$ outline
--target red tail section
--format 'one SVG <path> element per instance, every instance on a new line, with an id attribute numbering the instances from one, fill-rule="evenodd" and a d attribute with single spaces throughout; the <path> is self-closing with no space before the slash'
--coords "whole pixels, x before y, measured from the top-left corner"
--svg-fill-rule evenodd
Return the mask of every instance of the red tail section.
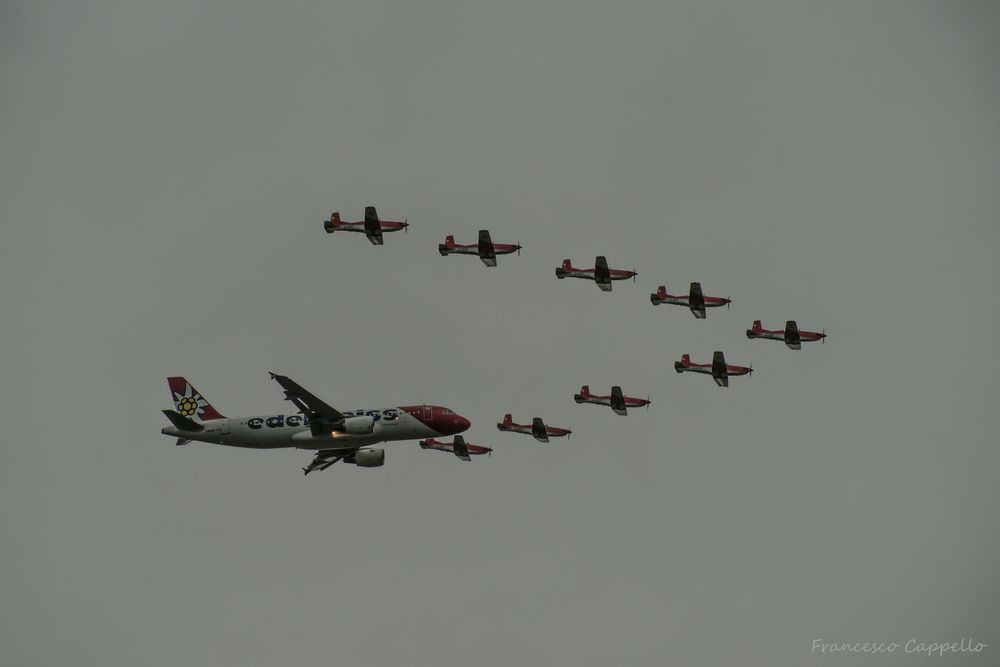
<path id="1" fill-rule="evenodd" d="M 341 220 L 339 212 L 333 212 L 331 215 L 329 220 L 323 223 L 324 229 L 328 234 L 336 231 L 337 225 L 341 223 Z"/>
<path id="2" fill-rule="evenodd" d="M 589 389 L 589 385 L 583 385 L 580 392 L 581 395 L 586 397 L 591 395 Z"/>
<path id="3" fill-rule="evenodd" d="M 659 300 L 664 300 L 667 298 L 667 293 L 665 285 L 660 285 L 657 290 L 656 294 Z"/>
<path id="4" fill-rule="evenodd" d="M 502 422 L 504 426 L 511 426 L 513 423 L 512 419 L 512 415 L 508 413 L 509 414 L 505 414 L 503 418 L 503 422 Z"/>
<path id="5" fill-rule="evenodd" d="M 684 354 L 681 359 L 681 363 L 686 366 L 692 365 L 691 364 L 690 355 L 688 354 Z"/>
<path id="6" fill-rule="evenodd" d="M 760 320 L 755 320 L 753 323 L 752 328 L 751 330 L 755 333 L 762 333 L 763 329 L 762 330 L 762 325 Z"/>
<path id="7" fill-rule="evenodd" d="M 445 246 L 449 248 L 454 248 L 456 245 L 453 235 L 447 235 L 445 241 Z"/>
<path id="8" fill-rule="evenodd" d="M 570 259 L 564 259 L 564 260 L 562 264 L 562 270 L 568 272 L 573 270 Z"/>
<path id="9" fill-rule="evenodd" d="M 168 377 L 168 384 L 176 410 L 183 416 L 206 421 L 226 418 L 221 414 L 183 377 Z"/>

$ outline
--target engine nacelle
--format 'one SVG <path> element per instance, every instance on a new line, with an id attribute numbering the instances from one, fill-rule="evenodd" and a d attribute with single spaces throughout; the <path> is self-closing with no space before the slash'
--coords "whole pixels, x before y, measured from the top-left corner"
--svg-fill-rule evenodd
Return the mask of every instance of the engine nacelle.
<path id="1" fill-rule="evenodd" d="M 385 457 L 384 449 L 380 448 L 372 448 L 368 449 L 361 449 L 354 453 L 353 462 L 360 467 L 379 467 L 384 465 Z"/>
<path id="2" fill-rule="evenodd" d="M 368 435 L 372 433 L 374 429 L 374 417 L 365 415 L 365 416 L 348 417 L 344 419 L 343 424 L 336 429 L 337 432 L 352 435 Z"/>

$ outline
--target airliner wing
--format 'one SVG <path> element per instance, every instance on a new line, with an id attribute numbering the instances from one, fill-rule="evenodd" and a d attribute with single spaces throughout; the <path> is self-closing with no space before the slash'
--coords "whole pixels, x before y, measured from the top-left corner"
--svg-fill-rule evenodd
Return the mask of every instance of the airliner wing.
<path id="1" fill-rule="evenodd" d="M 340 421 L 344 419 L 344 415 L 314 395 L 286 376 L 271 373 L 271 378 L 281 385 L 285 393 L 285 398 L 291 402 L 313 422 L 331 423 Z"/>

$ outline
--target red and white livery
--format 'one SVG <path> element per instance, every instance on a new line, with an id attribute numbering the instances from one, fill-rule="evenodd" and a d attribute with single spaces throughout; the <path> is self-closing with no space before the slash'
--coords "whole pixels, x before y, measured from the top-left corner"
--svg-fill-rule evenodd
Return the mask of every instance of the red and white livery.
<path id="1" fill-rule="evenodd" d="M 711 364 L 700 364 L 692 363 L 688 354 L 684 354 L 680 361 L 674 363 L 676 373 L 691 372 L 711 375 L 719 387 L 729 387 L 729 377 L 752 374 L 753 370 L 752 366 L 747 367 L 727 364 L 722 351 L 714 351 L 713 360 Z"/>
<path id="2" fill-rule="evenodd" d="M 339 211 L 332 213 L 330 219 L 324 222 L 324 228 L 327 233 L 338 231 L 357 232 L 364 233 L 370 242 L 374 245 L 383 245 L 383 233 L 394 232 L 407 229 L 409 225 L 407 221 L 394 221 L 380 220 L 374 206 L 366 206 L 365 211 L 365 217 L 363 221 L 351 222 L 341 220 Z"/>
<path id="3" fill-rule="evenodd" d="M 425 439 L 420 441 L 419 444 L 422 449 L 431 449 L 453 453 L 455 456 L 464 461 L 471 461 L 471 455 L 476 455 L 491 454 L 492 448 L 486 446 L 468 443 L 467 444 L 462 435 L 455 435 L 451 443 L 443 442 L 433 439 Z"/>
<path id="4" fill-rule="evenodd" d="M 568 436 L 573 432 L 569 429 L 567 429 L 546 425 L 540 417 L 534 417 L 531 424 L 521 424 L 513 422 L 512 415 L 508 413 L 504 415 L 503 421 L 497 424 L 497 428 L 501 431 L 526 434 L 532 435 L 538 441 L 544 443 L 548 443 L 550 437 L 563 437 Z"/>
<path id="5" fill-rule="evenodd" d="M 790 349 L 800 350 L 802 341 L 823 341 L 826 337 L 825 331 L 821 332 L 805 331 L 799 330 L 796 321 L 791 320 L 787 321 L 784 330 L 769 330 L 762 327 L 760 320 L 755 320 L 751 329 L 746 330 L 746 336 L 750 339 L 761 339 L 782 340 Z"/>
<path id="6" fill-rule="evenodd" d="M 556 277 L 560 279 L 568 277 L 585 279 L 594 281 L 602 291 L 612 291 L 612 281 L 625 280 L 630 278 L 634 279 L 638 273 L 633 270 L 610 269 L 605 256 L 596 256 L 594 268 L 584 269 L 573 267 L 570 259 L 565 259 L 560 267 L 555 268 Z"/>
<path id="7" fill-rule="evenodd" d="M 655 293 L 650 294 L 650 300 L 653 305 L 667 304 L 687 306 L 696 319 L 706 319 L 706 309 L 724 306 L 728 308 L 732 299 L 717 297 L 705 296 L 700 282 L 691 282 L 688 295 L 672 295 L 667 293 L 665 285 L 660 285 Z"/>
<path id="8" fill-rule="evenodd" d="M 590 393 L 589 385 L 583 385 L 579 393 L 574 395 L 574 400 L 578 403 L 589 403 L 599 405 L 603 405 L 611 407 L 612 411 L 619 415 L 626 416 L 628 407 L 635 408 L 647 406 L 651 403 L 648 397 L 644 399 L 626 396 L 624 395 L 620 386 L 613 386 L 609 396 L 601 396 Z"/>
<path id="9" fill-rule="evenodd" d="M 486 267 L 497 267 L 497 255 L 511 254 L 515 252 L 520 253 L 521 246 L 517 244 L 494 243 L 488 230 L 479 230 L 478 243 L 472 244 L 455 244 L 454 236 L 448 235 L 444 243 L 438 246 L 439 252 L 443 257 L 452 254 L 458 254 L 475 255 L 479 257 Z"/>
<path id="10" fill-rule="evenodd" d="M 283 388 L 286 398 L 299 409 L 299 414 L 276 414 L 227 418 L 220 413 L 183 377 L 167 378 L 176 410 L 163 410 L 171 425 L 160 432 L 177 438 L 177 446 L 197 441 L 237 447 L 263 449 L 286 448 L 316 450 L 317 454 L 305 471 L 324 470 L 340 460 L 362 467 L 378 467 L 384 464 L 384 450 L 370 445 L 389 441 L 408 440 L 454 435 L 467 430 L 471 422 L 448 408 L 426 404 L 341 412 L 316 397 L 288 377 L 271 373 L 271 377 Z"/>

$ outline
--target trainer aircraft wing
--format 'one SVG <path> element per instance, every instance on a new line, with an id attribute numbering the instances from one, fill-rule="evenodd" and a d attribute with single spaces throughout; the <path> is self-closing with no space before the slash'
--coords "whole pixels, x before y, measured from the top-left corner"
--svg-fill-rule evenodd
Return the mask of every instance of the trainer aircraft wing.
<path id="1" fill-rule="evenodd" d="M 543 421 L 540 417 L 533 418 L 531 431 L 533 436 L 534 437 L 541 442 L 545 443 L 549 442 L 547 430 Z"/>
<path id="2" fill-rule="evenodd" d="M 605 291 L 610 290 L 611 283 L 610 270 L 605 256 L 597 256 L 595 260 L 594 279 L 600 288 Z"/>
<path id="3" fill-rule="evenodd" d="M 690 283 L 689 300 L 689 307 L 693 315 L 699 319 L 706 319 L 706 313 L 705 297 L 700 283 L 696 282 Z"/>
<path id="4" fill-rule="evenodd" d="M 796 321 L 792 320 L 786 321 L 785 332 L 785 341 L 787 346 L 792 349 L 801 349 L 801 336 Z"/>
<path id="5" fill-rule="evenodd" d="M 320 423 L 332 423 L 344 420 L 344 415 L 305 389 L 293 380 L 286 376 L 270 373 L 271 378 L 275 380 L 284 390 L 285 398 L 294 404 L 311 422 Z"/>
<path id="6" fill-rule="evenodd" d="M 455 435 L 453 443 L 453 451 L 456 456 L 462 460 L 467 461 L 471 461 L 471 459 L 467 445 L 464 439 L 461 435 Z"/>
<path id="7" fill-rule="evenodd" d="M 613 386 L 611 391 L 610 402 L 610 407 L 616 412 L 624 414 L 627 408 L 627 405 L 622 391 L 620 386 Z"/>
<path id="8" fill-rule="evenodd" d="M 374 245 L 383 245 L 383 238 L 381 226 L 376 210 L 374 206 L 368 206 L 365 210 L 365 218 L 364 223 L 365 233 L 370 242 Z"/>

